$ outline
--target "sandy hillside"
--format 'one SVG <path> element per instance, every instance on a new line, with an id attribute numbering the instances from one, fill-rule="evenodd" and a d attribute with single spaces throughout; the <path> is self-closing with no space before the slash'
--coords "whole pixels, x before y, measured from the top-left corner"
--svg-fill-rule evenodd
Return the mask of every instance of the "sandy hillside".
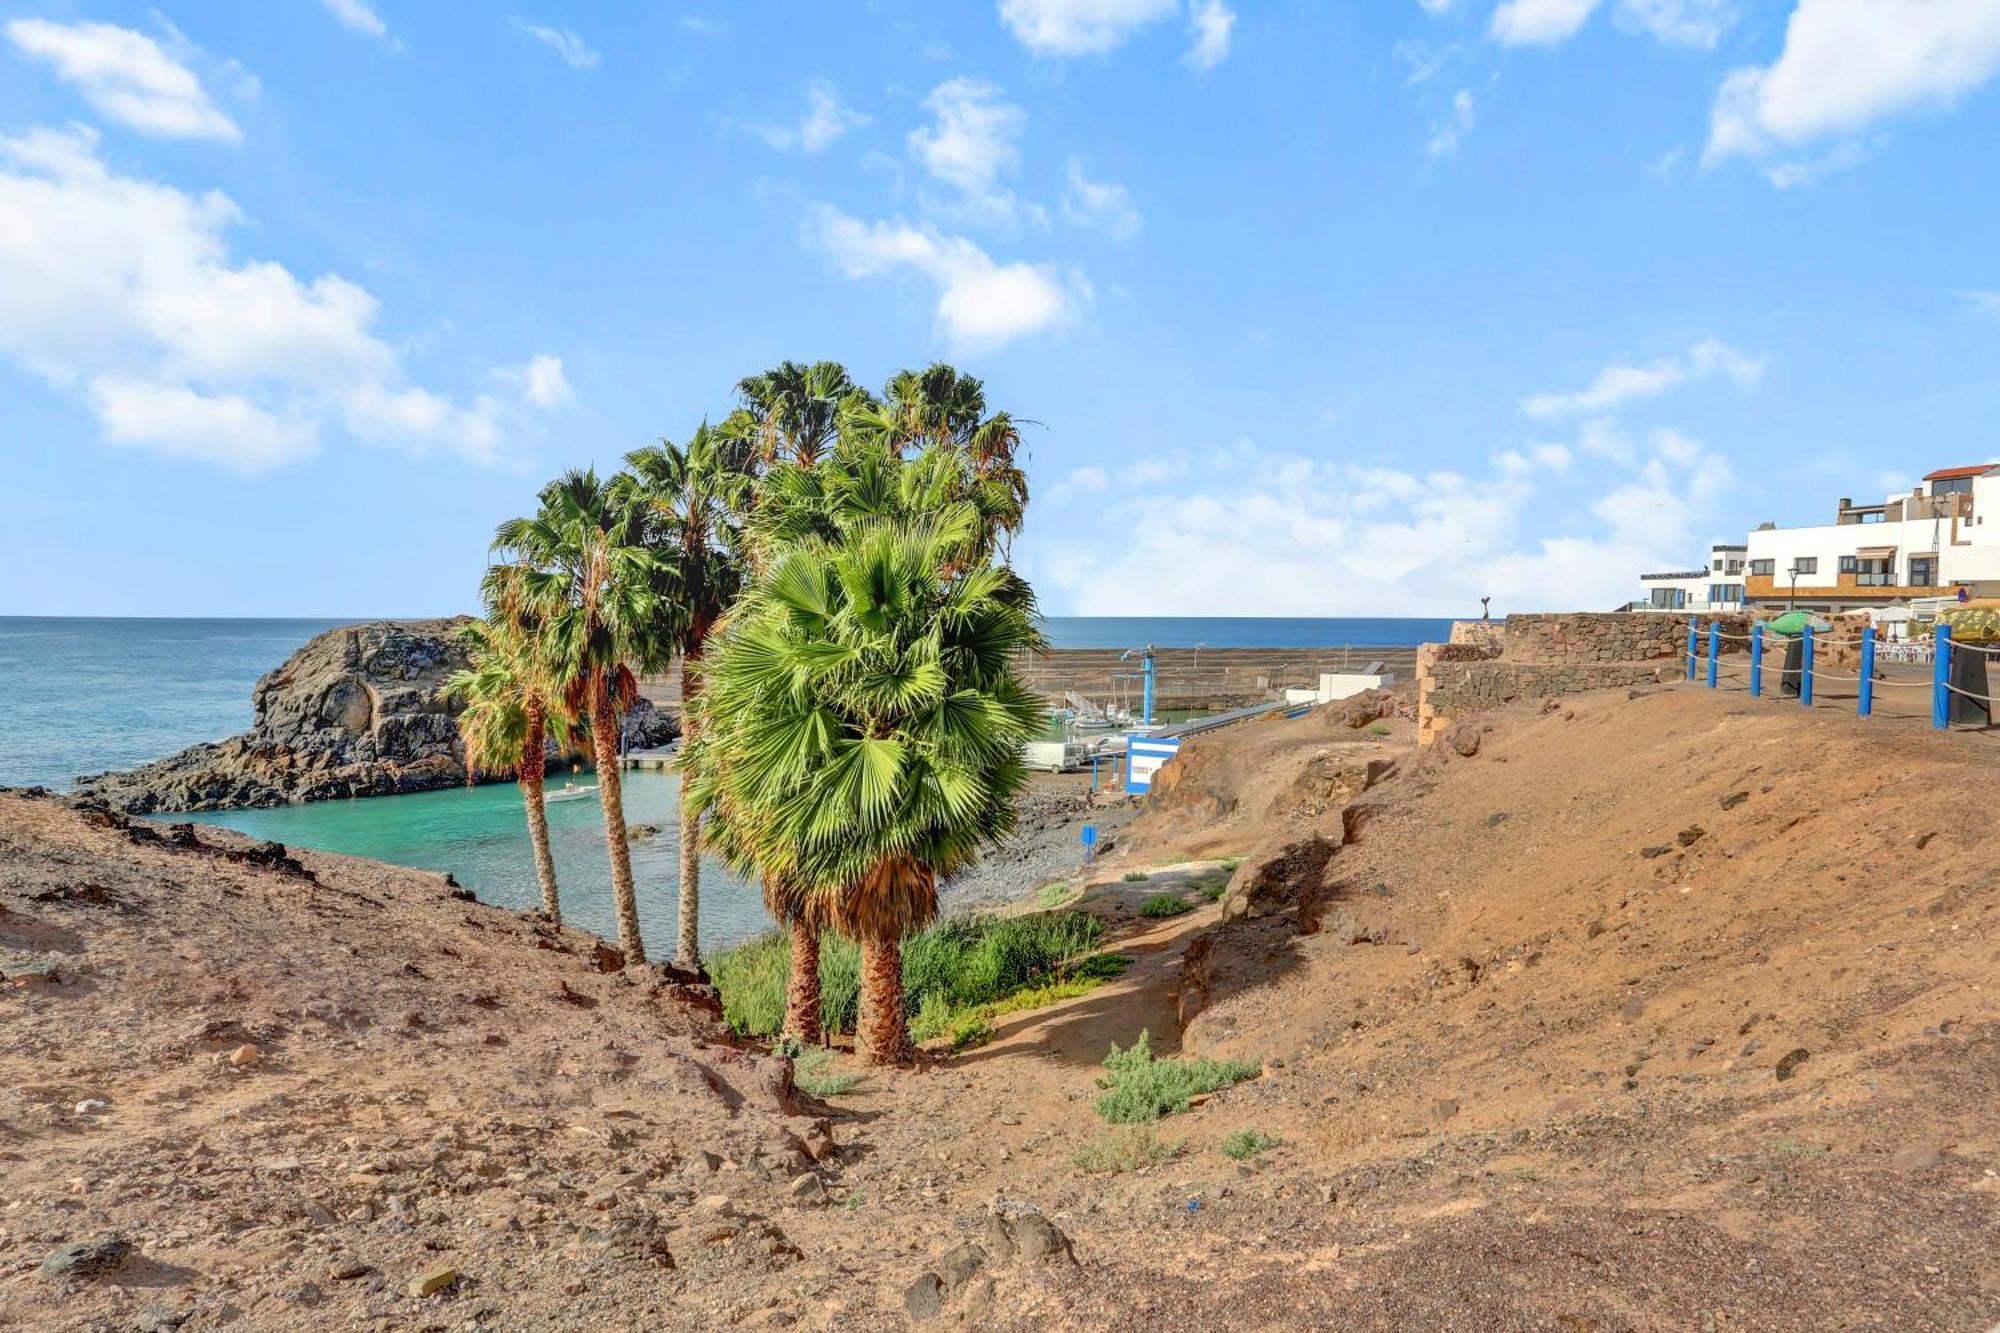
<path id="1" fill-rule="evenodd" d="M 1997 744 L 1675 688 L 1503 714 L 1420 757 L 1401 719 L 1358 730 L 1323 712 L 1202 736 L 1111 858 L 1075 886 L 1134 961 L 1124 977 L 1076 1000 L 999 1019 L 990 1044 L 861 1082 L 823 1105 L 784 1101 L 780 1063 L 723 1043 L 689 992 L 643 970 L 599 973 L 586 937 L 452 897 L 439 877 L 300 853 L 301 872 L 128 837 L 51 802 L 0 796 L 0 955 L 57 972 L 0 988 L 0 1155 L 10 1188 L 0 1220 L 0 1322 L 40 1328 L 475 1328 L 1522 1329 L 1988 1329 L 2000 1322 L 2000 888 Z M 1091 1111 L 1104 1048 L 1146 1029 L 1155 1048 L 1250 1058 L 1265 1072 L 1155 1127 L 1170 1159 L 1135 1170 L 1086 1174 L 1073 1159 L 1107 1132 Z M 95 1273 L 77 1245 L 109 1234 L 133 1247 Z M 1218 1148 L 1246 1128 L 1280 1141 L 1242 1164 Z M 1200 905 L 1162 922 L 1136 910 L 1162 891 Z M 408 1295 L 439 1269 L 459 1275 L 434 1295 Z M 1240 855 L 1227 898 L 1204 894 Z"/>

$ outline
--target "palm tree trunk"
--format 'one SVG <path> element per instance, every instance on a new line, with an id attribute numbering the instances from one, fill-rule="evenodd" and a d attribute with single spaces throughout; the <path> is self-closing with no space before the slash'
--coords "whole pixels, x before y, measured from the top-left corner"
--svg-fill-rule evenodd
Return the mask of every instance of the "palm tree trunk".
<path id="1" fill-rule="evenodd" d="M 700 823 L 698 811 L 685 798 L 685 780 L 679 809 L 680 823 L 676 962 L 685 969 L 700 969 L 699 933 Z M 698 677 L 691 668 L 700 655 L 699 647 L 683 654 L 681 672 L 681 704 L 682 746 L 684 750 L 693 738 L 696 723 L 688 706 L 693 694 L 699 689 Z"/>
<path id="2" fill-rule="evenodd" d="M 545 713 L 539 701 L 527 706 L 527 728 L 518 780 L 523 794 L 538 883 L 544 911 L 553 923 L 560 924 L 561 916 L 558 888 L 550 845 L 545 803 Z"/>
<path id="3" fill-rule="evenodd" d="M 791 950 L 784 1033 L 794 1038 L 803 1045 L 818 1045 L 822 1040 L 820 970 L 820 931 L 802 922 L 794 922 L 790 928 Z"/>
<path id="4" fill-rule="evenodd" d="M 861 946 L 861 1002 L 859 1046 L 867 1062 L 879 1065 L 898 1064 L 910 1059 L 911 1049 L 903 998 L 900 938 L 891 935 L 865 938 Z"/>
<path id="5" fill-rule="evenodd" d="M 599 791 L 605 826 L 620 947 L 628 965 L 646 962 L 637 909 L 636 891 L 622 806 L 622 776 L 618 742 L 618 724 L 611 702 L 608 673 L 600 667 L 593 686 L 591 722 Z"/>

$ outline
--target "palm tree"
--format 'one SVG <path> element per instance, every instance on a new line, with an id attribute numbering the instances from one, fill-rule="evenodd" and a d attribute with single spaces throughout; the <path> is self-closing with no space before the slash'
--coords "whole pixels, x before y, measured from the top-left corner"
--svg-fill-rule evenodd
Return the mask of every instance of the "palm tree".
<path id="1" fill-rule="evenodd" d="M 839 432 L 843 414 L 853 404 L 868 397 L 838 362 L 820 361 L 809 366 L 787 360 L 768 371 L 742 379 L 737 387 L 761 463 L 792 462 L 809 469 L 831 450 Z"/>
<path id="2" fill-rule="evenodd" d="M 493 547 L 516 568 L 512 575 L 521 607 L 532 616 L 550 659 L 562 669 L 572 709 L 588 715 L 609 856 L 620 947 L 628 963 L 646 962 L 624 819 L 619 744 L 620 716 L 637 695 L 634 669 L 662 669 L 679 622 L 672 602 L 661 597 L 661 571 L 652 553 L 637 539 L 638 510 L 624 503 L 591 471 L 571 471 L 543 488 L 535 515 L 507 520 L 497 529 Z"/>
<path id="3" fill-rule="evenodd" d="M 707 664 L 704 707 L 715 748 L 701 766 L 704 791 L 725 843 L 753 852 L 766 883 L 863 946 L 860 1046 L 875 1063 L 899 1062 L 910 1052 L 901 976 L 901 940 L 936 916 L 936 883 L 1013 830 L 1016 796 L 1026 780 L 1020 745 L 1042 725 L 1044 707 L 1014 671 L 1017 655 L 1043 647 L 1028 586 L 1004 565 L 961 566 L 962 552 L 977 539 L 975 517 L 962 505 L 935 517 L 853 519 L 836 539 L 808 538 L 776 550 L 739 603 Z"/>
<path id="4" fill-rule="evenodd" d="M 465 751 L 468 786 L 479 773 L 514 775 L 522 791 L 543 911 L 553 923 L 561 924 L 560 897 L 550 845 L 544 795 L 548 740 L 565 749 L 573 741 L 575 721 L 564 700 L 563 680 L 546 657 L 542 642 L 518 615 L 506 615 L 495 605 L 487 619 L 473 620 L 461 631 L 472 665 L 451 675 L 442 687 L 445 698 L 463 705 L 457 721 Z M 489 575 L 489 586 L 506 573 L 504 566 Z"/>
<path id="5" fill-rule="evenodd" d="M 672 647 L 681 655 L 682 751 L 694 743 L 700 722 L 695 703 L 700 687 L 699 665 L 715 623 L 734 600 L 742 583 L 738 527 L 751 480 L 749 451 L 746 443 L 703 422 L 684 447 L 665 440 L 626 455 L 627 470 L 612 482 L 621 504 L 633 508 L 642 540 L 655 554 L 658 574 L 676 608 Z M 701 811 L 684 790 L 680 804 L 679 872 L 676 962 L 685 968 L 699 969 L 699 874 L 701 851 Z"/>
<path id="6" fill-rule="evenodd" d="M 983 513 L 987 544 L 1004 556 L 1023 520 L 1029 497 L 1027 477 L 1017 458 L 1022 443 L 1018 420 L 1004 410 L 989 415 L 983 382 L 944 363 L 935 363 L 921 371 L 904 370 L 891 377 L 881 398 L 856 399 L 849 406 L 845 433 L 899 452 L 922 451 L 940 469 L 950 460 L 963 475 L 957 485 L 959 497 L 973 501 Z"/>

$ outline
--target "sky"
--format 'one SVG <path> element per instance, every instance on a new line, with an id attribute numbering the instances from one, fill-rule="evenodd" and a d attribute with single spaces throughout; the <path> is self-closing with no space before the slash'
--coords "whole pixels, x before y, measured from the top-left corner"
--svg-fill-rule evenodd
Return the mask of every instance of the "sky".
<path id="1" fill-rule="evenodd" d="M 1759 522 L 1828 522 L 1837 497 L 1882 497 L 1936 467 L 2000 459 L 1999 0 L 972 0 L 455 4 L 394 0 L 0 2 L 0 614 L 375 616 L 471 610 L 493 528 L 566 467 L 615 468 L 625 452 L 728 412 L 735 381 L 784 359 L 839 359 L 865 384 L 941 358 L 985 379 L 990 403 L 1022 417 L 1034 501 L 1014 555 L 1051 614 L 1430 615 L 1618 606 L 1648 570 L 1691 567 Z"/>

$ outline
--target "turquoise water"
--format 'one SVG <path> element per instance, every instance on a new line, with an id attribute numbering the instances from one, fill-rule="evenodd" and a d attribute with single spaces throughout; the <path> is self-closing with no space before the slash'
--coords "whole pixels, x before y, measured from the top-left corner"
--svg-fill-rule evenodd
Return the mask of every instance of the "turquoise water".
<path id="1" fill-rule="evenodd" d="M 448 871 L 487 902 L 516 908 L 540 904 L 519 789 L 506 784 L 388 797 L 321 802 L 295 806 L 162 817 L 202 822 L 293 845 L 360 856 L 406 866 Z M 677 776 L 639 770 L 625 775 L 624 800 L 627 823 L 657 825 L 659 834 L 631 844 L 643 934 L 654 957 L 670 957 L 675 937 L 678 853 Z M 612 939 L 617 937 L 600 805 L 594 793 L 582 799 L 552 802 L 548 807 L 552 848 L 567 921 Z M 728 946 L 769 926 L 759 893 L 710 857 L 704 859 L 702 885 L 702 943 L 707 950 Z M 566 780 L 551 776 L 552 792 Z M 589 774 L 574 780 L 581 784 L 595 781 Z"/>
<path id="2" fill-rule="evenodd" d="M 312 636 L 347 620 L 123 619 L 0 617 L 0 786 L 40 785 L 64 791 L 78 775 L 135 765 L 246 729 L 254 719 L 249 694 L 255 681 Z M 286 843 L 452 873 L 487 901 L 524 908 L 538 901 L 518 790 L 507 785 L 186 817 Z M 1057 648 L 1188 647 L 1284 647 L 1399 646 L 1448 637 L 1448 620 L 1049 617 L 1046 631 Z M 665 954 L 673 939 L 677 855 L 676 777 L 634 772 L 626 784 L 626 822 L 660 825 L 660 835 L 632 845 L 644 929 L 653 952 Z M 567 918 L 599 933 L 615 935 L 600 811 L 595 797 L 550 805 L 551 830 Z M 709 949 L 737 941 L 767 924 L 759 893 L 711 861 L 704 865 L 703 942 Z"/>

